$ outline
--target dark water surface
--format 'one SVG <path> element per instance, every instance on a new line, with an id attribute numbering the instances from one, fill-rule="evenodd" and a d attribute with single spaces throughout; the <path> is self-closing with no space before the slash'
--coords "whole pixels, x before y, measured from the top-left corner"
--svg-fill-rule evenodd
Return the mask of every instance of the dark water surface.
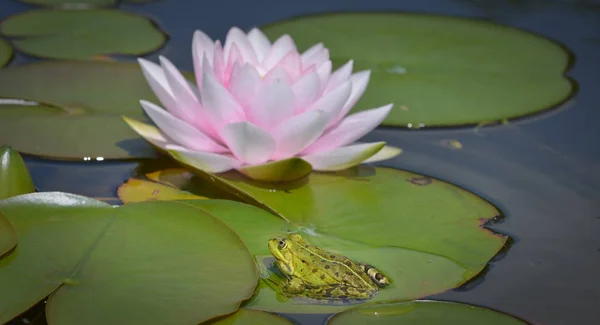
<path id="1" fill-rule="evenodd" d="M 387 0 L 323 0 L 279 1 L 275 0 L 227 1 L 164 0 L 144 5 L 123 5 L 127 9 L 143 13 L 155 19 L 171 38 L 170 42 L 158 52 L 172 60 L 181 69 L 192 70 L 191 39 L 194 29 L 200 29 L 216 39 L 223 39 L 229 27 L 235 25 L 245 29 L 303 14 L 337 11 L 410 11 L 489 19 L 495 22 L 521 28 L 553 39 L 567 47 L 575 56 L 574 64 L 568 75 L 576 80 L 579 86 L 578 93 L 560 109 L 501 126 L 478 129 L 420 130 L 378 129 L 367 136 L 366 140 L 382 140 L 404 149 L 404 153 L 383 165 L 430 175 L 461 186 L 491 201 L 504 212 L 505 220 L 492 228 L 513 237 L 514 243 L 506 254 L 494 260 L 486 274 L 463 288 L 430 297 L 485 306 L 520 317 L 534 324 L 554 325 L 565 324 L 600 324 L 600 145 L 596 141 L 600 140 L 600 24 L 600 1 L 531 1 L 419 0 L 409 1 Z M 28 157 L 27 161 L 39 191 L 61 190 L 101 198 L 116 197 L 116 187 L 131 176 L 137 166 L 135 162 L 70 163 L 46 161 Z M 5 0 L 0 5 L 0 19 L 31 7 Z M 301 323 L 322 323 L 326 317 L 294 316 Z M 453 149 L 444 142 L 453 139 L 461 141 L 463 149 Z M 18 56 L 13 64 L 26 60 Z M 155 61 L 156 54 L 147 57 Z"/>

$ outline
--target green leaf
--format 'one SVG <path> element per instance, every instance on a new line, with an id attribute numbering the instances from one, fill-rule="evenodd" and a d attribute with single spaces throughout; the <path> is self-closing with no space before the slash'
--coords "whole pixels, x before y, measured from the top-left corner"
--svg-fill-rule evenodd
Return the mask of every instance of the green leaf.
<path id="1" fill-rule="evenodd" d="M 43 103 L 38 106 L 26 105 L 0 105 L 0 138 L 20 152 L 64 159 L 81 159 L 85 157 L 112 159 L 156 157 L 157 152 L 122 120 L 121 115 L 125 115 L 146 121 L 139 102 L 140 98 L 158 103 L 158 100 L 146 82 L 138 64 L 128 63 L 89 61 L 50 61 L 9 67 L 2 70 L 0 74 L 0 97 L 23 99 Z M 62 76 L 60 82 L 56 82 L 56 75 Z"/>
<path id="2" fill-rule="evenodd" d="M 161 47 L 167 39 L 165 34 L 151 21 L 143 16 L 120 10 L 99 9 L 93 10 L 64 10 L 44 9 L 42 10 L 32 10 L 9 17 L 0 24 L 0 32 L 7 37 L 12 38 L 14 46 L 20 51 L 34 56 L 55 59 L 88 59 L 96 56 L 117 54 L 140 55 L 149 53 Z"/>
<path id="3" fill-rule="evenodd" d="M 217 320 L 207 322 L 206 324 L 215 325 L 231 325 L 262 324 L 285 325 L 292 325 L 292 322 L 282 317 L 272 314 L 264 312 L 252 310 L 245 309 L 241 308 L 235 313 Z"/>
<path id="4" fill-rule="evenodd" d="M 103 7 L 114 6 L 117 4 L 117 0 L 18 0 L 18 1 L 30 4 L 46 6 L 66 8 L 76 8 L 78 9 L 94 7 Z"/>
<path id="5" fill-rule="evenodd" d="M 481 228 L 481 224 L 499 213 L 493 206 L 474 195 L 450 184 L 417 174 L 386 168 L 361 167 L 337 173 L 311 173 L 308 178 L 294 182 L 279 184 L 266 184 L 250 180 L 236 172 L 217 175 L 207 174 L 206 182 L 198 177 L 190 177 L 190 171 L 171 169 L 148 174 L 149 179 L 160 183 L 146 182 L 139 187 L 154 189 L 155 184 L 185 188 L 181 198 L 193 192 L 192 187 L 210 186 L 221 189 L 228 189 L 237 199 L 261 207 L 239 213 L 230 201 L 198 200 L 184 202 L 202 208 L 217 216 L 240 236 L 258 261 L 262 280 L 257 295 L 244 305 L 249 308 L 278 312 L 309 313 L 327 313 L 346 309 L 348 305 L 329 306 L 292 300 L 282 302 L 276 286 L 268 285 L 283 281 L 274 269 L 266 243 L 268 239 L 292 231 L 299 231 L 309 242 L 358 260 L 372 264 L 392 278 L 392 285 L 382 290 L 372 301 L 396 299 L 411 300 L 456 287 L 478 274 L 505 243 L 506 238 Z M 204 192 L 203 197 L 210 197 L 210 193 Z M 127 201 L 126 197 L 120 196 L 123 201 Z"/>
<path id="6" fill-rule="evenodd" d="M 0 39 L 0 67 L 1 67 L 7 64 L 12 59 L 13 55 L 13 50 L 9 43 L 3 39 L 1 37 Z"/>
<path id="7" fill-rule="evenodd" d="M 87 198 L 70 194 L 45 192 L 25 195 L 0 201 L 0 211 L 12 222 L 19 237 L 19 245 L 14 253 L 0 261 L 0 323 L 4 323 L 24 311 L 52 292 L 46 304 L 46 313 L 49 324 L 195 324 L 236 311 L 240 303 L 251 296 L 258 279 L 256 267 L 252 257 L 239 237 L 219 220 L 205 211 L 186 204 L 174 202 L 144 202 L 115 207 Z"/>
<path id="8" fill-rule="evenodd" d="M 0 213 L 0 259 L 2 258 L 16 246 L 18 241 L 17 235 L 11 223 Z"/>
<path id="9" fill-rule="evenodd" d="M 328 320 L 327 325 L 342 325 L 364 324 L 381 325 L 385 324 L 404 325 L 459 325 L 474 324 L 497 325 L 526 325 L 527 323 L 511 316 L 486 308 L 464 304 L 450 302 L 434 301 L 416 301 L 412 302 L 402 302 L 383 304 L 354 308 L 335 315 Z"/>
<path id="10" fill-rule="evenodd" d="M 568 52 L 561 46 L 538 35 L 481 20 L 473 20 L 424 14 L 394 13 L 339 13 L 301 17 L 264 26 L 262 30 L 273 40 L 283 34 L 291 34 L 300 51 L 322 41 L 329 50 L 334 65 L 339 66 L 353 58 L 355 71 L 371 69 L 371 83 L 353 111 L 377 107 L 387 103 L 394 103 L 394 108 L 382 124 L 395 126 L 410 127 L 460 125 L 516 118 L 542 111 L 563 102 L 574 91 L 573 83 L 564 75 L 570 60 Z"/>
<path id="11" fill-rule="evenodd" d="M 2 146 L 0 149 L 0 200 L 14 196 L 35 192 L 35 187 L 32 178 L 26 165 L 19 153 L 8 146 Z M 0 131 L 0 138 L 5 139 L 1 135 L 3 131 Z"/>
<path id="12" fill-rule="evenodd" d="M 312 170 L 312 166 L 307 162 L 300 158 L 294 157 L 292 158 L 264 163 L 264 164 L 245 167 L 240 170 L 240 172 L 253 179 L 269 182 L 283 182 L 297 180 L 309 174 Z"/>

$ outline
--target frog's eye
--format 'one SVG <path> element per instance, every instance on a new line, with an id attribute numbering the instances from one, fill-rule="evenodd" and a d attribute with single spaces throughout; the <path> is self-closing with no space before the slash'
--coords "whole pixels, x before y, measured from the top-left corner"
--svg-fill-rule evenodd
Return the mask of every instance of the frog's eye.
<path id="1" fill-rule="evenodd" d="M 278 244 L 279 248 L 281 249 L 285 249 L 287 247 L 287 243 L 285 239 L 281 239 Z"/>

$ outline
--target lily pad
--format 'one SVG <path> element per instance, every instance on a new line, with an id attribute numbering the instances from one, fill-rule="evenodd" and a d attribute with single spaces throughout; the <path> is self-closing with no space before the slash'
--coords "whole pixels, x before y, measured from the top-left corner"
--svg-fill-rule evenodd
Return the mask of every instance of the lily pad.
<path id="1" fill-rule="evenodd" d="M 238 233 L 256 258 L 261 269 L 261 282 L 257 296 L 246 303 L 244 307 L 279 312 L 308 313 L 325 313 L 338 311 L 350 307 L 303 303 L 293 300 L 284 301 L 268 283 L 282 280 L 274 269 L 266 243 L 269 238 L 290 231 L 298 231 L 310 242 L 361 261 L 373 264 L 394 280 L 391 286 L 381 291 L 372 301 L 396 299 L 415 299 L 456 287 L 478 274 L 505 243 L 506 238 L 481 228 L 481 224 L 500 213 L 491 204 L 466 191 L 444 182 L 412 173 L 385 168 L 371 168 L 364 166 L 341 173 L 313 173 L 306 179 L 291 183 L 263 186 L 236 173 L 213 175 L 212 186 L 226 188 L 237 195 L 238 200 L 249 202 L 272 211 L 276 216 L 267 214 L 262 210 L 240 214 L 227 213 L 230 205 L 220 206 L 216 200 L 198 200 L 185 202 L 210 211 Z M 189 191 L 193 183 L 203 183 L 199 177 L 189 177 L 189 172 L 181 169 L 179 179 L 175 169 L 164 171 L 164 178 L 160 172 L 147 175 L 152 181 L 146 181 L 146 194 L 157 186 L 184 187 Z M 119 194 L 124 193 L 125 184 L 119 190 Z M 119 196 L 124 202 L 128 197 Z"/>
<path id="2" fill-rule="evenodd" d="M 215 325 L 232 325 L 261 324 L 286 325 L 292 325 L 292 322 L 282 317 L 272 314 L 264 312 L 253 310 L 245 309 L 241 308 L 235 313 L 231 315 L 212 321 L 207 322 L 206 324 Z"/>
<path id="3" fill-rule="evenodd" d="M 334 65 L 339 66 L 353 58 L 355 71 L 366 69 L 372 70 L 370 85 L 354 110 L 362 110 L 378 106 L 382 102 L 394 102 L 394 108 L 382 124 L 386 125 L 407 127 L 454 126 L 516 118 L 542 111 L 555 106 L 568 98 L 573 90 L 573 82 L 564 75 L 570 61 L 570 54 L 561 46 L 538 35 L 485 21 L 421 14 L 399 13 L 337 13 L 301 17 L 264 26 L 261 28 L 272 40 L 286 33 L 291 35 L 301 51 L 318 42 L 323 42 L 329 49 Z"/>
<path id="4" fill-rule="evenodd" d="M 50 61 L 9 67 L 2 70 L 0 74 L 0 97 L 24 99 L 35 102 L 27 105 L 0 105 L 0 133 L 4 143 L 12 145 L 16 150 L 30 154 L 66 159 L 81 159 L 85 157 L 101 157 L 113 159 L 155 157 L 158 153 L 146 141 L 141 138 L 122 120 L 121 115 L 129 116 L 146 121 L 139 103 L 140 98 L 158 101 L 143 77 L 141 70 L 137 64 L 129 63 L 86 61 Z M 56 82 L 56 76 L 60 76 L 60 82 Z"/>
<path id="5" fill-rule="evenodd" d="M 51 7 L 72 8 L 82 9 L 83 8 L 103 7 L 114 6 L 117 4 L 117 0 L 17 0 L 24 3 L 36 5 L 47 6 Z"/>
<path id="6" fill-rule="evenodd" d="M 46 304 L 46 313 L 49 324 L 195 324 L 236 311 L 240 303 L 251 296 L 258 279 L 256 267 L 252 257 L 239 237 L 220 221 L 203 210 L 190 205 L 173 202 L 145 202 L 116 207 L 84 197 L 56 192 L 46 192 L 18 196 L 0 202 L 0 211 L 12 222 L 19 237 L 19 245 L 13 253 L 0 261 L 0 323 L 4 323 L 27 309 L 51 293 Z M 224 277 L 228 281 L 217 281 Z"/>
<path id="7" fill-rule="evenodd" d="M 9 17 L 0 24 L 0 32 L 7 37 L 12 38 L 14 46 L 20 51 L 38 57 L 57 59 L 88 59 L 95 56 L 117 54 L 140 55 L 146 54 L 158 49 L 165 43 L 167 37 L 152 21 L 143 16 L 120 10 L 101 9 L 89 10 L 65 10 L 43 9 L 41 10 L 32 10 Z"/>
<path id="8" fill-rule="evenodd" d="M 7 64 L 11 60 L 13 56 L 13 52 L 12 48 L 8 42 L 1 38 L 0 39 L 0 67 L 1 67 Z"/>
<path id="9" fill-rule="evenodd" d="M 28 169 L 24 161 L 18 152 L 7 146 L 2 146 L 0 149 L 0 200 L 14 196 L 35 192 L 35 187 Z M 0 138 L 4 138 L 1 135 L 3 131 L 0 131 Z"/>
<path id="10" fill-rule="evenodd" d="M 413 325 L 454 325 L 475 324 L 498 325 L 526 325 L 527 323 L 511 316 L 486 308 L 470 305 L 450 302 L 436 301 L 415 301 L 413 302 L 402 302 L 382 304 L 354 308 L 335 315 L 328 320 L 327 324 L 332 325 L 345 324 L 343 325 L 364 324 L 369 324 L 378 325 L 382 324 Z"/>
<path id="11" fill-rule="evenodd" d="M 0 259 L 2 258 L 9 252 L 17 245 L 18 239 L 14 228 L 10 222 L 0 213 Z"/>

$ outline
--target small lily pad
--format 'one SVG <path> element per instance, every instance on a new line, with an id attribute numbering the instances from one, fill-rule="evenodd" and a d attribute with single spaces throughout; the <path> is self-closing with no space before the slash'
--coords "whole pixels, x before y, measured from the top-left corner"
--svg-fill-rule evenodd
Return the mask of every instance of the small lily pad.
<path id="1" fill-rule="evenodd" d="M 65 10 L 43 9 L 41 10 L 32 10 L 9 17 L 0 24 L 0 32 L 7 37 L 12 38 L 14 46 L 20 51 L 38 57 L 57 59 L 88 59 L 95 56 L 117 54 L 140 55 L 152 52 L 162 46 L 168 37 L 150 20 L 143 16 L 120 10 L 101 9 L 89 10 Z"/>
<path id="2" fill-rule="evenodd" d="M 209 325 L 231 325 L 262 324 L 285 325 L 292 325 L 292 322 L 284 318 L 270 313 L 259 311 L 246 309 L 242 308 L 235 313 L 231 315 L 205 323 L 205 324 Z"/>
<path id="3" fill-rule="evenodd" d="M 14 196 L 35 192 L 35 187 L 28 169 L 24 161 L 18 152 L 7 146 L 0 146 L 0 200 Z M 0 139 L 2 134 L 0 130 Z"/>
<path id="4" fill-rule="evenodd" d="M 0 97 L 22 99 L 34 102 L 26 105 L 0 105 L 0 134 L 5 144 L 11 145 L 17 150 L 30 154 L 66 159 L 81 159 L 85 157 L 100 157 L 112 159 L 156 157 L 157 153 L 146 141 L 141 138 L 121 119 L 122 114 L 146 121 L 139 103 L 140 98 L 158 101 L 150 88 L 145 81 L 139 65 L 131 63 L 87 61 L 49 61 L 4 68 L 0 74 Z M 60 82 L 56 82 L 56 76 L 61 76 Z"/>
<path id="5" fill-rule="evenodd" d="M 437 301 L 414 301 L 412 302 L 401 302 L 381 304 L 377 304 L 370 306 L 362 306 L 345 311 L 335 315 L 327 321 L 327 325 L 338 325 L 369 324 L 378 325 L 382 324 L 413 325 L 459 325 L 474 324 L 497 325 L 527 325 L 528 323 L 511 316 L 489 309 L 472 305 L 449 302 Z"/>
<path id="6" fill-rule="evenodd" d="M 247 248 L 236 234 L 216 218 L 205 211 L 187 204 L 155 201 L 130 204 L 122 207 L 114 207 L 98 201 L 76 195 L 54 192 L 28 194 L 0 201 L 0 210 L 12 223 L 19 237 L 19 244 L 13 253 L 0 261 L 0 323 L 5 323 L 52 293 L 46 304 L 46 314 L 49 324 L 195 324 L 237 311 L 240 303 L 252 295 L 258 279 L 255 263 Z M 228 281 L 217 281 L 224 277 Z"/>
<path id="7" fill-rule="evenodd" d="M 286 33 L 291 35 L 301 51 L 318 42 L 323 42 L 330 52 L 334 65 L 339 66 L 353 58 L 355 71 L 371 69 L 371 80 L 367 90 L 355 107 L 354 111 L 377 107 L 382 102 L 394 102 L 394 108 L 382 124 L 386 125 L 407 127 L 452 126 L 516 118 L 535 113 L 554 107 L 568 98 L 573 90 L 573 83 L 564 75 L 570 60 L 570 54 L 561 46 L 539 35 L 485 21 L 423 14 L 399 13 L 338 13 L 300 17 L 263 26 L 262 29 L 272 40 Z"/>
<path id="8" fill-rule="evenodd" d="M 5 40 L 1 38 L 0 39 L 0 67 L 1 67 L 7 64 L 11 60 L 13 56 L 13 52 L 12 48 L 9 43 Z"/>
<path id="9" fill-rule="evenodd" d="M 16 246 L 18 241 L 17 235 L 11 223 L 0 213 L 0 259 L 2 258 Z"/>

